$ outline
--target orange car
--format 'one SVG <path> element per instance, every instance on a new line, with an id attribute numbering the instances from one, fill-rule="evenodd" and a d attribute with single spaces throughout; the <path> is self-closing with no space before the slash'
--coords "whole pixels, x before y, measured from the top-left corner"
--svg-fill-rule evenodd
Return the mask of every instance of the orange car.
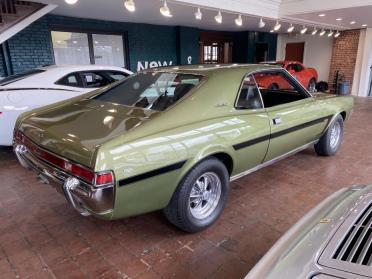
<path id="1" fill-rule="evenodd" d="M 261 64 L 279 65 L 284 68 L 291 73 L 291 75 L 295 77 L 300 83 L 312 93 L 316 91 L 316 85 L 318 80 L 318 76 L 317 71 L 313 68 L 308 68 L 301 63 L 296 61 L 277 61 L 275 62 L 262 62 Z M 264 79 L 260 79 L 260 86 L 269 89 L 277 89 L 281 88 L 280 84 L 279 84 L 275 77 L 276 76 L 272 76 Z"/>

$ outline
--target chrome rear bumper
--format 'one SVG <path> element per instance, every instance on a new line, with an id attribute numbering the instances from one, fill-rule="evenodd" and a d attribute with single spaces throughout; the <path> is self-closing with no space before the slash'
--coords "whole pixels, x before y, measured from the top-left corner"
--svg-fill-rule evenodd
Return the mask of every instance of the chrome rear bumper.
<path id="1" fill-rule="evenodd" d="M 113 211 L 114 201 L 114 186 L 109 186 L 100 188 L 96 188 L 77 178 L 53 166 L 30 152 L 26 146 L 16 142 L 14 146 L 14 151 L 20 164 L 26 168 L 34 171 L 37 174 L 39 182 L 53 186 L 57 191 L 65 196 L 67 200 L 81 215 L 86 216 L 91 214 L 100 215 L 105 215 L 110 213 Z"/>

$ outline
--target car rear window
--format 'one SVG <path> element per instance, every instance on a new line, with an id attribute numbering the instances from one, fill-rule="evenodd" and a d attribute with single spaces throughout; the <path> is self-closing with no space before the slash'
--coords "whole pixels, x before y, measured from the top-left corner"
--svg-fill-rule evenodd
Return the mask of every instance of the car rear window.
<path id="1" fill-rule="evenodd" d="M 189 93 L 193 88 L 199 84 L 202 79 L 200 75 L 166 72 L 141 72 L 126 79 L 118 85 L 99 95 L 94 97 L 94 99 L 106 102 L 115 103 L 127 106 L 139 107 L 153 110 L 162 111 L 174 104 Z"/>
<path id="2" fill-rule="evenodd" d="M 32 76 L 38 74 L 45 72 L 45 70 L 38 69 L 34 69 L 34 70 L 27 71 L 19 74 L 12 75 L 1 80 L 0 81 L 0 86 L 4 86 L 24 79 Z"/>

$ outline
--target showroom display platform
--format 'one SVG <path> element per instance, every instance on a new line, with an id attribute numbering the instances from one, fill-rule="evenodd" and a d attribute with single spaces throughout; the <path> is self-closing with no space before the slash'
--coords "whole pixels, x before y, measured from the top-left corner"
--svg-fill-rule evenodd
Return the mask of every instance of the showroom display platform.
<path id="1" fill-rule="evenodd" d="M 312 148 L 255 173 L 251 174 L 232 183 L 230 197 L 220 219 L 207 230 L 196 234 L 186 234 L 169 225 L 160 212 L 153 213 L 118 221 L 102 221 L 91 217 L 85 218 L 76 213 L 72 208 L 66 206 L 66 200 L 50 187 L 38 183 L 33 174 L 21 167 L 10 149 L 0 148 L 0 185 L 2 191 L 0 197 L 0 274 L 5 278 L 23 277 L 48 278 L 80 278 L 84 277 L 119 278 L 241 278 L 246 274 L 285 231 L 310 209 L 337 189 L 356 184 L 372 184 L 372 147 L 369 143 L 372 136 L 370 120 L 372 116 L 372 99 L 355 99 L 355 111 L 346 125 L 344 141 L 339 153 L 333 157 L 318 157 Z"/>

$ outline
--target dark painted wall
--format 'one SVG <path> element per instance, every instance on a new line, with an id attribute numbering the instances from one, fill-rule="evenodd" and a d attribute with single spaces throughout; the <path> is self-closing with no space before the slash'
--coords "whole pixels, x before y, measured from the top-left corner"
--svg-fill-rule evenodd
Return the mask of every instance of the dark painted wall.
<path id="1" fill-rule="evenodd" d="M 186 64 L 190 63 L 195 64 L 199 62 L 199 35 L 201 31 L 207 31 L 188 27 L 151 25 L 147 24 L 127 23 L 75 18 L 52 15 L 48 15 L 38 20 L 15 36 L 8 40 L 11 62 L 14 74 L 46 64 L 53 64 L 54 60 L 49 29 L 58 27 L 96 31 L 121 33 L 127 35 L 128 41 L 129 65 L 131 70 L 136 71 L 139 65 L 145 65 L 145 63 L 154 61 L 162 65 L 165 63 L 174 65 L 179 64 Z M 269 53 L 271 61 L 275 59 L 276 51 L 276 35 L 266 33 L 262 33 L 245 31 L 243 32 L 227 32 L 233 41 L 233 63 L 248 63 L 254 61 L 255 43 L 264 41 L 269 43 Z M 0 57 L 0 75 L 4 75 L 4 63 Z"/>

